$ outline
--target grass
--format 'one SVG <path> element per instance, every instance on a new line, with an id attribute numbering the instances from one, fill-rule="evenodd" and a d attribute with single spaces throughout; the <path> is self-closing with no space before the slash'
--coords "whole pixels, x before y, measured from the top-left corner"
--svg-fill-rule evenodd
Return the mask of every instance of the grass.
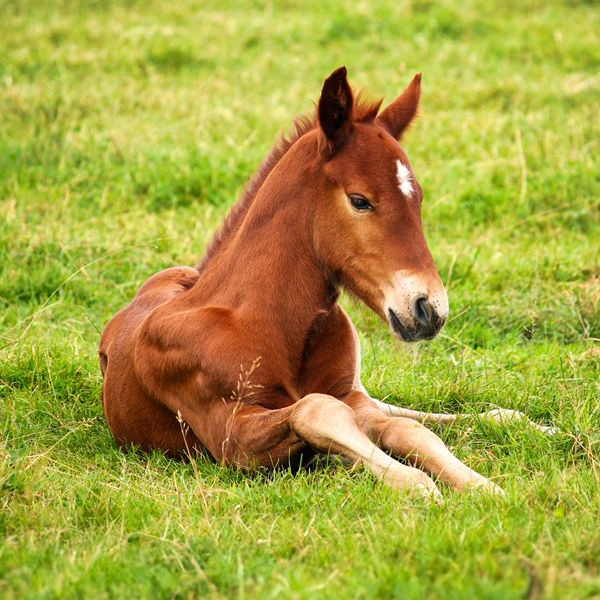
<path id="1" fill-rule="evenodd" d="M 0 0 L 0 562 L 0 595 L 4 598 L 503 598 L 600 598 L 600 242 L 600 6 L 593 1 L 454 2 L 276 2 L 44 2 Z M 288 129 L 294 115 L 311 109 L 325 75 L 345 63 L 353 83 L 392 100 L 417 70 L 423 72 L 424 89 L 421 116 L 404 143 L 425 191 L 424 220 L 430 246 L 449 291 L 452 315 L 440 338 L 430 344 L 403 348 L 365 308 L 344 300 L 361 333 L 364 383 L 372 395 L 419 409 L 474 412 L 495 405 L 522 410 L 538 422 L 557 426 L 562 433 L 549 439 L 523 425 L 458 427 L 439 433 L 459 456 L 508 490 L 507 500 L 456 494 L 444 487 L 445 504 L 437 508 L 385 489 L 362 470 L 349 470 L 332 458 L 311 472 L 245 475 L 202 460 L 196 465 L 116 450 L 102 415 L 96 350 L 101 328 L 149 275 L 166 266 L 195 263 L 216 226 L 281 131 Z"/>

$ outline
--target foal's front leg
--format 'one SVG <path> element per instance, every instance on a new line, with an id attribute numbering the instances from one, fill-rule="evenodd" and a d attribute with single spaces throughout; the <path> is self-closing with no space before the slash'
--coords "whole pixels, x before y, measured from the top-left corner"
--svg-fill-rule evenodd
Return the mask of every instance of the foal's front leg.
<path id="1" fill-rule="evenodd" d="M 295 404 L 290 419 L 292 430 L 309 444 L 322 452 L 332 452 L 349 458 L 356 463 L 366 466 L 376 477 L 394 489 L 413 489 L 426 496 L 431 496 L 437 501 L 441 501 L 441 496 L 434 482 L 420 470 L 404 465 L 393 459 L 372 442 L 359 425 L 354 411 L 344 403 L 335 398 L 322 394 L 309 394 Z"/>
<path id="2" fill-rule="evenodd" d="M 492 492 L 503 494 L 502 490 L 492 482 L 467 466 L 454 456 L 438 436 L 418 422 L 408 418 L 387 416 L 366 396 L 358 396 L 347 402 L 354 408 L 358 424 L 372 440 L 396 455 L 406 458 L 410 463 L 438 477 L 443 481 L 460 490 L 470 487 L 480 487 Z"/>
<path id="3" fill-rule="evenodd" d="M 257 465 L 270 466 L 283 463 L 308 445 L 320 452 L 329 452 L 342 455 L 367 468 L 384 483 L 395 489 L 411 489 L 439 501 L 441 496 L 434 482 L 421 470 L 401 464 L 377 447 L 358 425 L 354 411 L 342 401 L 326 394 L 308 394 L 292 405 L 279 409 L 268 409 L 260 406 L 241 403 L 216 401 L 206 410 L 199 412 L 194 402 L 187 402 L 180 396 L 168 407 L 176 414 L 181 414 L 181 418 L 190 426 L 196 436 L 218 462 L 252 468 Z"/>

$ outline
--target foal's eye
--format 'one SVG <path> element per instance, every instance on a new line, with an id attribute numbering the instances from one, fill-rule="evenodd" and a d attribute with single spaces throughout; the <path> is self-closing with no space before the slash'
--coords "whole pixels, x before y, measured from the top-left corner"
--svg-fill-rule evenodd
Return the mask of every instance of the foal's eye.
<path id="1" fill-rule="evenodd" d="M 359 211 L 364 211 L 369 210 L 373 208 L 366 198 L 357 194 L 353 194 L 348 197 L 353 208 Z"/>

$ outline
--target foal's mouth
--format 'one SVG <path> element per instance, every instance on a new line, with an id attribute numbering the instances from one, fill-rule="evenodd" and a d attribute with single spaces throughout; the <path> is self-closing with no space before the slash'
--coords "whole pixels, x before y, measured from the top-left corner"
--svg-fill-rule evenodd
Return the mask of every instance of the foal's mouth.
<path id="1" fill-rule="evenodd" d="M 441 327 L 439 323 L 432 324 L 428 327 L 424 327 L 419 324 L 415 327 L 406 327 L 392 308 L 388 308 L 388 320 L 394 332 L 402 341 L 409 342 L 414 342 L 424 340 L 431 340 L 436 337 Z"/>

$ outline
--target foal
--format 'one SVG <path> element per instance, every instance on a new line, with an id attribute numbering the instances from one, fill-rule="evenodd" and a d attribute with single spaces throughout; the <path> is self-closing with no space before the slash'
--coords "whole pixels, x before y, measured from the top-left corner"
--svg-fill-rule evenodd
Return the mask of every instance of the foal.
<path id="1" fill-rule="evenodd" d="M 102 335 L 99 353 L 104 382 L 102 393 L 104 411 L 116 443 L 180 454 L 188 447 L 206 448 L 217 461 L 247 467 L 288 463 L 315 452 L 335 452 L 364 465 L 393 488 L 412 488 L 437 498 L 440 491 L 426 472 L 458 489 L 477 485 L 494 492 L 500 489 L 457 459 L 436 435 L 418 421 L 455 422 L 457 415 L 434 415 L 391 406 L 370 398 L 360 381 L 360 348 L 356 329 L 336 299 L 344 286 L 387 322 L 396 336 L 405 342 L 433 339 L 448 316 L 448 300 L 424 238 L 421 223 L 422 191 L 398 139 L 416 114 L 420 93 L 420 74 L 399 97 L 379 114 L 380 102 L 370 105 L 355 102 L 342 67 L 325 81 L 314 120 L 297 120 L 295 134 L 272 151 L 209 246 L 199 267 L 171 267 L 148 278 L 132 302 L 111 320 Z M 390 454 L 405 459 L 412 467 L 397 461 Z M 184 437 L 181 420 L 190 425 Z"/>

